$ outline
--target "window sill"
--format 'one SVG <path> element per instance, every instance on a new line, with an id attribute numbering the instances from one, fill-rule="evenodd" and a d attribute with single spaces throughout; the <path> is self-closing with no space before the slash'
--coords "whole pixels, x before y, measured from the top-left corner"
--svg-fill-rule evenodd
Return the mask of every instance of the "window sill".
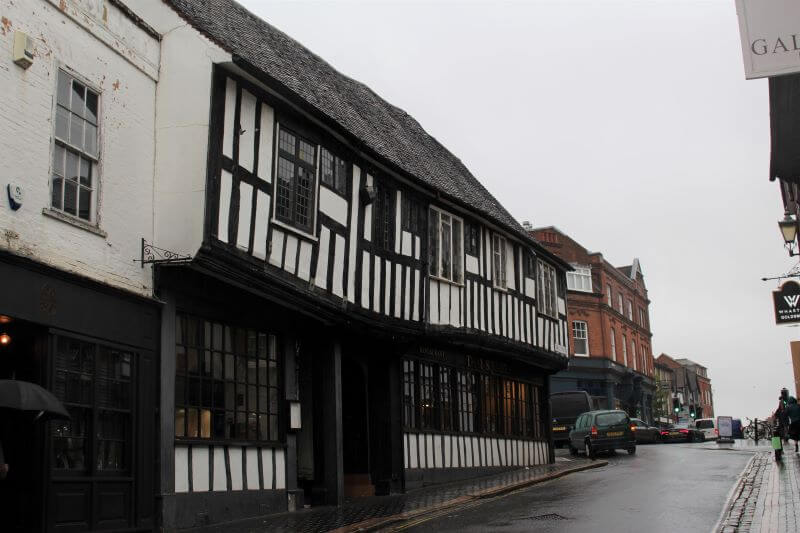
<path id="1" fill-rule="evenodd" d="M 440 282 L 463 288 L 465 286 L 463 282 L 459 283 L 442 277 L 433 275 L 429 275 L 429 278 Z"/>
<path id="2" fill-rule="evenodd" d="M 319 238 L 315 235 L 307 232 L 277 219 L 273 217 L 271 220 L 271 224 L 275 226 L 279 227 L 284 230 L 295 234 L 307 240 L 311 240 L 317 242 Z"/>
<path id="3" fill-rule="evenodd" d="M 83 220 L 65 213 L 49 208 L 42 208 L 42 214 L 46 216 L 74 226 L 103 238 L 107 238 L 107 233 L 97 226 L 84 221 Z"/>

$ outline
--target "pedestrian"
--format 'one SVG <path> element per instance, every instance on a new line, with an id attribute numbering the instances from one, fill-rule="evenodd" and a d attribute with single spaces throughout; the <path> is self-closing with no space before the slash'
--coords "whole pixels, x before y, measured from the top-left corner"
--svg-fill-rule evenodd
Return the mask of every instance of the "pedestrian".
<path id="1" fill-rule="evenodd" d="M 791 397 L 787 400 L 786 415 L 789 423 L 788 428 L 789 438 L 795 441 L 795 451 L 798 452 L 798 441 L 800 441 L 800 405 L 795 397 Z"/>

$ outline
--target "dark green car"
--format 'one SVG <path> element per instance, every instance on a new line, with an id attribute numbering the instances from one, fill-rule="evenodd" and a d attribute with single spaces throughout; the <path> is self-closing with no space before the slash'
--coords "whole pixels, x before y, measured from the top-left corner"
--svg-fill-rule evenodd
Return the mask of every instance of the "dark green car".
<path id="1" fill-rule="evenodd" d="M 636 453 L 636 443 L 631 420 L 625 412 L 620 410 L 600 410 L 583 413 L 577 418 L 574 429 L 570 433 L 569 449 L 571 454 L 576 455 L 579 450 L 583 450 L 588 458 L 594 458 L 599 451 L 612 451 L 618 449 L 626 449 L 630 455 Z"/>

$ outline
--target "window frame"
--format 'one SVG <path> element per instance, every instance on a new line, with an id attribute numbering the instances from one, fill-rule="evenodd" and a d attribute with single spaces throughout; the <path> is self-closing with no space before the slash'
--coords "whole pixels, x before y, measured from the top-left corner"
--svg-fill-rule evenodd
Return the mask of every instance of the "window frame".
<path id="1" fill-rule="evenodd" d="M 627 317 L 632 323 L 633 321 L 633 313 L 632 309 L 633 307 L 632 302 L 631 300 L 627 300 Z"/>
<path id="2" fill-rule="evenodd" d="M 590 353 L 588 338 L 588 323 L 585 321 L 573 320 L 572 323 L 573 352 L 574 356 L 589 357 Z M 585 351 L 579 353 L 577 349 L 578 341 L 583 341 L 585 344 Z M 579 333 L 582 333 L 583 337 L 579 337 Z"/>
<path id="3" fill-rule="evenodd" d="M 179 311 L 176 317 L 176 357 L 174 401 L 175 409 L 174 437 L 176 441 L 187 442 L 238 444 L 258 443 L 267 446 L 281 446 L 285 439 L 282 410 L 284 389 L 281 343 L 278 333 Z M 209 411 L 209 436 L 203 436 L 203 411 Z M 190 409 L 196 412 L 196 435 L 190 435 Z M 195 345 L 189 344 L 189 319 L 195 322 Z M 215 416 L 222 415 L 223 435 L 215 434 Z M 260 416 L 265 416 L 267 438 L 261 438 Z M 179 409 L 183 409 L 183 432 L 178 431 Z M 264 336 L 264 357 L 259 354 L 259 339 Z M 192 350 L 196 357 L 196 372 L 190 369 Z M 254 418 L 255 438 L 249 432 L 251 414 Z M 183 379 L 183 398 L 179 401 L 179 379 Z M 198 386 L 196 401 L 191 398 L 194 382 Z M 255 343 L 251 351 L 250 334 L 255 334 Z M 232 421 L 231 435 L 227 436 L 228 420 Z M 206 383 L 211 398 L 205 403 Z M 181 369 L 180 356 L 182 352 L 185 368 Z M 238 434 L 240 422 L 244 433 L 243 437 Z M 222 335 L 220 342 L 216 341 L 217 332 Z M 251 409 L 251 400 L 256 402 L 255 410 Z M 259 408 L 263 399 L 266 405 L 263 410 Z M 239 334 L 245 334 L 243 340 L 238 339 Z M 218 367 L 219 377 L 214 375 Z M 218 403 L 217 394 L 222 396 Z M 240 397 L 244 405 L 240 407 Z M 263 369 L 264 382 L 260 365 Z"/>
<path id="4" fill-rule="evenodd" d="M 624 333 L 622 336 L 623 358 L 624 365 L 625 367 L 629 367 L 628 360 L 627 339 L 627 337 Z"/>
<path id="5" fill-rule="evenodd" d="M 624 300 L 623 295 L 620 291 L 618 294 L 618 305 L 619 303 L 618 311 L 620 314 L 624 316 Z"/>
<path id="6" fill-rule="evenodd" d="M 616 333 L 614 328 L 610 328 L 611 338 L 611 352 L 613 360 L 614 361 L 616 362 L 617 355 L 616 342 Z"/>
<path id="7" fill-rule="evenodd" d="M 333 192 L 347 199 L 351 175 L 352 163 L 340 156 L 337 151 L 329 148 L 323 144 L 319 144 L 319 180 L 320 186 L 324 186 Z M 326 152 L 332 159 L 332 183 L 327 183 L 324 169 Z M 340 176 L 340 170 L 339 163 L 343 163 L 343 168 L 344 176 Z"/>
<path id="8" fill-rule="evenodd" d="M 503 235 L 496 233 L 492 233 L 492 283 L 494 288 L 504 291 L 508 289 L 508 274 L 507 239 Z"/>
<path id="9" fill-rule="evenodd" d="M 464 244 L 464 222 L 462 218 L 440 208 L 436 206 L 430 205 L 428 211 L 428 235 L 429 261 L 428 270 L 429 276 L 438 280 L 454 284 L 460 286 L 464 285 L 465 278 L 464 267 L 465 259 Z M 442 252 L 443 217 L 450 217 L 450 261 L 449 265 L 450 277 L 444 274 L 444 256 Z M 456 224 L 460 231 L 456 234 Z M 433 227 L 435 224 L 435 232 Z"/>
<path id="10" fill-rule="evenodd" d="M 612 289 L 611 285 L 607 285 L 607 303 L 609 307 L 613 309 L 613 298 Z"/>
<path id="11" fill-rule="evenodd" d="M 572 265 L 574 270 L 566 273 L 567 288 L 574 291 L 588 293 L 593 293 L 593 287 L 591 271 L 591 266 L 576 265 Z M 588 289 L 584 286 L 588 280 Z"/>
<path id="12" fill-rule="evenodd" d="M 307 135 L 303 133 L 302 129 L 282 121 L 276 121 L 272 207 L 272 221 L 287 229 L 301 233 L 316 238 L 318 196 L 320 157 L 322 146 Z M 299 187 L 298 178 L 298 172 L 300 168 L 310 171 L 311 181 L 309 189 L 309 216 L 308 225 L 303 225 L 297 221 L 297 191 Z M 289 210 L 290 214 L 286 216 L 280 213 L 278 201 L 282 196 L 279 192 L 281 177 L 281 157 L 293 165 L 292 184 L 289 197 Z M 284 131 L 295 137 L 295 145 L 293 154 L 281 147 L 281 136 Z M 314 163 L 312 164 L 306 161 L 299 155 L 302 142 L 314 147 Z"/>
<path id="13" fill-rule="evenodd" d="M 478 258 L 480 257 L 481 249 L 481 231 L 480 227 L 477 223 L 464 221 L 464 250 L 465 254 Z"/>
<path id="14" fill-rule="evenodd" d="M 541 259 L 537 259 L 537 297 L 536 308 L 537 312 L 554 319 L 558 319 L 558 303 L 557 299 L 558 287 L 557 272 L 554 266 L 546 262 Z M 548 293 L 548 289 L 551 289 Z"/>
<path id="15" fill-rule="evenodd" d="M 396 201 L 397 189 L 384 180 L 377 177 L 373 177 L 373 183 L 376 191 L 376 195 L 371 207 L 371 214 L 372 218 L 371 225 L 371 241 L 376 249 L 390 253 L 395 253 L 396 227 L 397 215 L 396 210 Z"/>
<path id="16" fill-rule="evenodd" d="M 45 212 L 56 213 L 58 218 L 89 229 L 98 230 L 100 221 L 99 206 L 99 197 L 101 190 L 102 162 L 102 112 L 103 92 L 101 88 L 65 65 L 59 63 L 56 67 L 55 85 L 52 108 L 48 190 L 48 202 Z M 73 111 L 72 101 L 74 94 L 73 83 L 75 82 L 84 87 L 84 105 L 80 116 L 83 140 L 83 144 L 79 146 L 71 142 L 69 138 L 72 133 L 72 119 L 77 114 Z M 63 208 L 66 197 L 67 171 L 66 167 L 69 153 L 75 154 L 78 171 L 75 182 L 75 214 L 71 213 Z M 89 202 L 89 218 L 80 217 L 80 194 L 82 190 L 88 190 L 90 195 Z M 95 153 L 86 150 L 86 123 L 95 127 Z M 65 106 L 59 101 L 61 76 L 67 78 L 70 103 Z M 86 116 L 87 107 L 86 100 L 89 92 L 96 97 L 95 123 Z M 68 113 L 65 136 L 61 137 L 58 133 L 59 121 L 59 107 Z M 81 185 L 81 160 L 89 161 L 89 185 Z M 60 206 L 54 206 L 55 185 L 56 175 L 61 181 Z M 63 174 L 58 174 L 55 160 L 59 147 L 63 153 L 61 167 Z"/>

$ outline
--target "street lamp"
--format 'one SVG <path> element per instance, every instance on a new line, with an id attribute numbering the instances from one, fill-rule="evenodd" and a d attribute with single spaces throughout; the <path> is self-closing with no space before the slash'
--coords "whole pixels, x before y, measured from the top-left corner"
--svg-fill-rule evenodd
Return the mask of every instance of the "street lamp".
<path id="1" fill-rule="evenodd" d="M 779 227 L 787 249 L 789 252 L 790 257 L 797 255 L 794 251 L 794 246 L 798 230 L 797 225 L 797 221 L 786 211 L 783 219 L 778 222 Z"/>

